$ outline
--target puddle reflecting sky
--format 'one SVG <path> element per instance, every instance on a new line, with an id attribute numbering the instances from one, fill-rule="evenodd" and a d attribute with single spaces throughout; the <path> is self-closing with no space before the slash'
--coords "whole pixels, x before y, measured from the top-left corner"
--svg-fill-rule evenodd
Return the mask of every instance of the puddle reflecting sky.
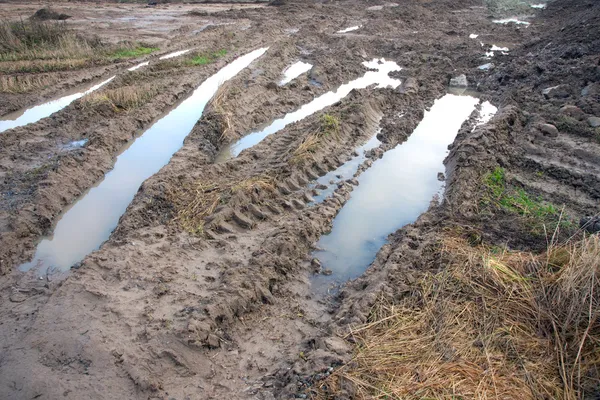
<path id="1" fill-rule="evenodd" d="M 107 239 L 136 193 L 143 181 L 159 171 L 182 145 L 184 139 L 190 132 L 201 115 L 205 106 L 221 84 L 234 76 L 267 50 L 262 48 L 237 59 L 209 78 L 176 108 L 153 125 L 126 150 L 118 157 L 114 167 L 101 182 L 91 189 L 60 218 L 52 236 L 44 239 L 38 246 L 33 260 L 22 265 L 20 269 L 25 271 L 35 267 L 44 270 L 48 267 L 66 270 L 97 248 Z"/>
<path id="2" fill-rule="evenodd" d="M 301 62 L 303 61 L 299 61 L 288 67 L 284 72 L 284 78 L 280 81 L 279 85 L 282 86 L 290 82 L 302 74 L 309 71 L 312 68 L 312 64 Z"/>
<path id="3" fill-rule="evenodd" d="M 236 142 L 224 147 L 217 157 L 215 162 L 223 162 L 233 157 L 237 157 L 242 151 L 255 145 L 268 136 L 279 131 L 291 123 L 298 121 L 321 110 L 326 107 L 334 104 L 344 98 L 354 89 L 362 89 L 374 85 L 378 88 L 382 88 L 389 87 L 396 88 L 400 85 L 401 81 L 390 77 L 389 73 L 402 70 L 395 62 L 375 59 L 372 61 L 362 63 L 369 70 L 361 77 L 341 86 L 335 91 L 328 92 L 301 107 L 301 108 L 278 119 L 261 131 L 252 132 Z"/>
<path id="4" fill-rule="evenodd" d="M 340 282 L 355 278 L 362 274 L 374 259 L 377 252 L 385 242 L 388 235 L 407 224 L 414 222 L 418 216 L 427 210 L 431 201 L 443 188 L 443 183 L 437 179 L 438 172 L 445 171 L 443 162 L 448 152 L 447 148 L 454 140 L 462 124 L 469 116 L 479 101 L 471 96 L 459 96 L 448 94 L 435 102 L 430 111 L 426 112 L 424 118 L 406 142 L 387 152 L 358 178 L 360 185 L 351 193 L 351 197 L 334 219 L 332 230 L 329 234 L 322 236 L 317 245 L 322 250 L 315 252 L 314 256 L 322 262 L 323 267 L 333 271 L 332 276 L 317 275 L 312 283 L 317 291 L 329 283 Z"/>
<path id="5" fill-rule="evenodd" d="M 357 26 L 354 26 L 343 29 L 336 32 L 337 33 L 345 33 L 357 30 L 361 28 L 363 26 L 361 25 Z"/>
<path id="6" fill-rule="evenodd" d="M 43 118 L 47 117 L 67 106 L 74 101 L 96 90 L 105 85 L 115 78 L 115 76 L 95 85 L 84 91 L 78 92 L 64 96 L 25 110 L 26 111 L 20 111 L 6 115 L 0 121 L 0 132 L 10 129 L 36 122 Z"/>
<path id="7" fill-rule="evenodd" d="M 160 57 L 159 60 L 163 60 L 172 58 L 180 56 L 189 52 L 192 49 L 185 49 L 187 50 L 182 50 L 171 53 L 168 54 Z"/>

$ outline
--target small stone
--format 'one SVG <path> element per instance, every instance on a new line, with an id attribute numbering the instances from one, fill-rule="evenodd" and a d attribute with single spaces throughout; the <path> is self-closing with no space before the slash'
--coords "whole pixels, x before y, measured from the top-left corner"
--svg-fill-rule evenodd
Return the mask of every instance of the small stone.
<path id="1" fill-rule="evenodd" d="M 352 185 L 357 186 L 359 185 L 359 181 L 355 178 L 352 178 L 345 181 Z"/>
<path id="2" fill-rule="evenodd" d="M 322 274 L 327 276 L 332 275 L 333 271 L 330 269 L 323 269 L 322 272 Z"/>
<path id="3" fill-rule="evenodd" d="M 488 63 L 481 65 L 477 68 L 480 70 L 484 70 L 485 71 L 493 69 L 495 66 L 495 64 L 491 63 Z"/>
<path id="4" fill-rule="evenodd" d="M 445 177 L 444 173 L 440 172 L 437 175 L 438 182 L 439 181 L 445 181 Z"/>
<path id="5" fill-rule="evenodd" d="M 463 74 L 458 76 L 451 79 L 450 82 L 450 86 L 453 87 L 468 87 L 468 82 L 467 78 L 465 74 Z"/>
<path id="6" fill-rule="evenodd" d="M 311 261 L 311 265 L 315 273 L 317 273 L 321 272 L 322 267 L 321 263 L 318 259 L 314 258 Z"/>
<path id="7" fill-rule="evenodd" d="M 557 128 L 554 125 L 545 123 L 547 124 L 543 124 L 539 125 L 538 129 L 545 135 L 547 135 L 551 137 L 557 137 L 559 132 Z"/>
<path id="8" fill-rule="evenodd" d="M 219 338 L 215 335 L 213 334 L 209 334 L 206 340 L 206 346 L 212 349 L 215 349 L 220 347 L 220 342 Z"/>
<path id="9" fill-rule="evenodd" d="M 598 117 L 593 116 L 588 118 L 588 123 L 591 127 L 595 128 L 600 127 L 600 118 Z"/>
<path id="10" fill-rule="evenodd" d="M 565 98 L 569 96 L 569 91 L 567 86 L 565 85 L 558 85 L 556 86 L 550 87 L 543 90 L 542 89 L 542 94 L 547 98 Z"/>
<path id="11" fill-rule="evenodd" d="M 585 114 L 579 107 L 572 105 L 566 105 L 562 107 L 559 110 L 562 114 L 581 120 Z"/>

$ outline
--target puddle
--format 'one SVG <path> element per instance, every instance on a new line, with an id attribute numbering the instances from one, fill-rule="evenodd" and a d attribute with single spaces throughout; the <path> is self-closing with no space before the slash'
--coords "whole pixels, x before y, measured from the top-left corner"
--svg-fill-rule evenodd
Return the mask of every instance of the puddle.
<path id="1" fill-rule="evenodd" d="M 479 101 L 473 97 L 448 94 L 435 102 L 430 111 L 426 111 L 423 119 L 406 142 L 385 153 L 382 158 L 375 161 L 372 166 L 358 177 L 360 185 L 351 193 L 351 197 L 334 219 L 331 233 L 322 236 L 317 245 L 320 250 L 312 254 L 321 261 L 323 268 L 333 271 L 331 276 L 319 275 L 313 279 L 314 290 L 320 291 L 335 283 L 339 284 L 357 277 L 363 273 L 373 260 L 389 234 L 416 220 L 418 216 L 427 210 L 433 198 L 443 190 L 443 182 L 438 181 L 438 173 L 445 170 L 443 162 L 448 152 L 447 148 L 454 140 L 462 124 L 472 113 Z"/>
<path id="2" fill-rule="evenodd" d="M 491 22 L 499 24 L 503 24 L 516 23 L 514 24 L 529 26 L 530 24 L 530 22 L 520 20 L 516 18 L 508 18 L 506 19 L 494 20 Z"/>
<path id="3" fill-rule="evenodd" d="M 542 3 L 538 4 L 534 4 L 530 5 L 531 8 L 538 9 L 544 9 L 548 6 L 546 4 Z"/>
<path id="4" fill-rule="evenodd" d="M 87 145 L 88 140 L 87 138 L 85 139 L 70 142 L 65 145 L 61 146 L 62 149 L 67 151 L 72 150 L 78 149 L 84 147 L 86 143 Z"/>
<path id="5" fill-rule="evenodd" d="M 476 34 L 470 34 L 469 37 L 471 39 L 475 39 L 480 35 Z"/>
<path id="6" fill-rule="evenodd" d="M 361 25 L 357 26 L 353 26 L 342 30 L 340 30 L 335 33 L 345 33 L 357 30 L 361 28 L 363 26 Z"/>
<path id="7" fill-rule="evenodd" d="M 480 109 L 478 121 L 477 120 L 476 126 L 482 125 L 490 121 L 493 116 L 495 115 L 498 110 L 495 106 L 488 101 L 484 101 L 481 105 L 481 109 Z"/>
<path id="8" fill-rule="evenodd" d="M 34 267 L 67 270 L 101 245 L 107 239 L 143 182 L 167 164 L 174 153 L 181 148 L 183 141 L 202 114 L 204 107 L 218 89 L 219 85 L 230 79 L 264 53 L 267 49 L 263 48 L 238 58 L 202 83 L 190 96 L 163 118 L 157 121 L 126 149 L 118 157 L 114 167 L 99 183 L 80 198 L 59 220 L 51 237 L 44 238 L 38 246 L 33 260 L 20 266 L 20 270 L 26 271 Z"/>
<path id="9" fill-rule="evenodd" d="M 381 142 L 377 138 L 377 133 L 368 141 L 354 151 L 359 155 L 354 156 L 349 160 L 333 171 L 331 171 L 317 179 L 316 183 L 309 184 L 309 189 L 317 189 L 320 193 L 317 195 L 313 196 L 315 204 L 321 203 L 335 191 L 338 183 L 354 177 L 354 175 L 360 166 L 366 159 L 366 152 L 379 146 Z"/>
<path id="10" fill-rule="evenodd" d="M 484 64 L 477 67 L 479 68 L 477 69 L 486 71 L 491 69 L 495 66 L 494 65 L 493 63 L 488 63 Z"/>
<path id="11" fill-rule="evenodd" d="M 82 92 L 73 93 L 27 109 L 24 111 L 20 111 L 6 115 L 0 121 L 0 133 L 4 131 L 36 122 L 64 108 L 76 100 L 100 88 L 108 83 L 116 77 L 114 76 L 106 80 L 93 86 Z"/>
<path id="12" fill-rule="evenodd" d="M 145 66 L 149 65 L 149 61 L 146 61 L 139 64 L 128 69 L 128 71 L 134 71 Z"/>
<path id="13" fill-rule="evenodd" d="M 354 89 L 362 89 L 374 85 L 378 88 L 382 88 L 389 87 L 396 88 L 400 85 L 401 81 L 390 77 L 389 73 L 402 70 L 395 62 L 387 61 L 383 58 L 379 60 L 375 59 L 369 62 L 363 62 L 363 65 L 369 70 L 363 76 L 348 83 L 342 85 L 335 91 L 328 92 L 301 107 L 301 108 L 278 119 L 262 130 L 250 133 L 241 139 L 223 148 L 216 158 L 215 162 L 222 162 L 239 155 L 242 151 L 255 145 L 268 136 L 277 132 L 292 123 L 303 119 L 319 111 L 326 107 L 334 104 L 344 98 Z"/>
<path id="14" fill-rule="evenodd" d="M 168 54 L 160 57 L 159 60 L 163 60 L 172 58 L 180 56 L 187 53 L 191 51 L 193 49 L 185 49 L 187 50 L 182 50 L 171 53 Z"/>
<path id="15" fill-rule="evenodd" d="M 312 64 L 301 62 L 303 61 L 299 61 L 288 67 L 284 72 L 284 77 L 278 85 L 282 86 L 290 82 L 302 74 L 308 72 L 312 68 Z"/>
<path id="16" fill-rule="evenodd" d="M 507 55 L 509 50 L 507 47 L 501 47 L 494 45 L 493 44 L 490 50 L 491 51 L 485 52 L 485 56 L 486 58 L 490 58 L 494 56 L 495 54 L 495 52 L 500 51 L 502 55 Z"/>

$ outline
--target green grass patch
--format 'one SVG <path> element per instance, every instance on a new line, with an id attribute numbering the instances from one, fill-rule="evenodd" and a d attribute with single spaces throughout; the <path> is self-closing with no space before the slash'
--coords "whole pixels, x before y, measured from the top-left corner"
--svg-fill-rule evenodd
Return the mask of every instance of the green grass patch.
<path id="1" fill-rule="evenodd" d="M 335 136 L 339 135 L 340 127 L 340 122 L 337 117 L 330 114 L 324 114 L 321 119 L 322 127 L 322 131 L 327 135 L 331 135 Z"/>
<path id="2" fill-rule="evenodd" d="M 202 54 L 199 54 L 188 60 L 188 65 L 197 66 L 205 65 L 213 63 L 227 54 L 227 50 L 222 49 L 215 52 Z"/>
<path id="3" fill-rule="evenodd" d="M 512 189 L 507 187 L 505 170 L 500 167 L 496 167 L 493 171 L 487 174 L 484 178 L 484 184 L 488 192 L 484 197 L 483 204 L 494 204 L 507 211 L 542 222 L 552 220 L 560 216 L 560 210 L 553 204 L 545 202 L 540 198 L 534 198 L 523 189 Z"/>
<path id="4" fill-rule="evenodd" d="M 159 48 L 151 47 L 138 46 L 133 48 L 120 48 L 109 54 L 109 57 L 115 59 L 130 58 L 141 57 L 139 56 L 147 55 L 159 50 Z"/>

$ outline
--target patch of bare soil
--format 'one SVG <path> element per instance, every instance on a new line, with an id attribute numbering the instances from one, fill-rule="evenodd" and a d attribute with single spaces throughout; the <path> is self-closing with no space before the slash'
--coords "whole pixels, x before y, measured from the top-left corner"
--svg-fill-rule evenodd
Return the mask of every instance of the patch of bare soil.
<path id="1" fill-rule="evenodd" d="M 356 358 L 355 347 L 369 339 L 360 335 L 403 306 L 414 319 L 430 304 L 440 308 L 455 286 L 473 277 L 462 266 L 478 257 L 480 248 L 540 253 L 547 245 L 547 228 L 563 223 L 555 241 L 563 243 L 576 231 L 578 217 L 598 213 L 598 132 L 591 125 L 598 114 L 598 6 L 585 0 L 552 3 L 526 27 L 493 24 L 491 12 L 477 1 L 408 2 L 369 10 L 363 2 L 312 3 L 287 1 L 282 6 L 217 12 L 210 23 L 234 23 L 205 29 L 199 20 L 182 30 L 176 48 L 197 48 L 200 54 L 228 48 L 227 56 L 212 64 L 192 67 L 183 60 L 152 64 L 136 73 L 121 74 L 99 94 L 126 88 L 146 88 L 151 93 L 140 106 L 124 111 L 113 102 L 78 101 L 47 120 L 0 134 L 0 267 L 7 273 L 0 284 L 0 392 L 3 398 L 308 398 L 369 398 L 383 394 L 379 383 L 354 372 L 366 365 Z M 445 198 L 412 224 L 391 235 L 366 273 L 331 298 L 311 293 L 310 276 L 316 272 L 310 256 L 319 237 L 331 229 L 332 220 L 352 194 L 355 182 L 341 182 L 332 197 L 314 205 L 308 183 L 343 164 L 359 146 L 379 131 L 380 146 L 369 152 L 357 175 L 390 149 L 406 140 L 435 100 L 446 92 L 449 79 L 463 73 L 482 98 L 490 100 L 501 109 L 491 122 L 475 128 L 473 117 L 464 125 L 448 155 Z M 9 272 L 30 256 L 38 239 L 51 231 L 58 215 L 110 169 L 122 148 L 205 79 L 238 55 L 268 45 L 266 54 L 222 87 L 170 163 L 144 183 L 108 241 L 65 278 Z M 551 330 L 552 319 L 541 319 L 544 329 L 528 330 L 537 347 L 516 361 L 509 348 L 464 334 L 473 346 L 459 347 L 443 324 L 459 306 L 437 314 L 404 336 L 441 332 L 427 357 L 469 367 L 457 371 L 448 364 L 421 364 L 422 370 L 403 371 L 406 383 L 390 396 L 410 398 L 419 387 L 432 387 L 431 396 L 449 393 L 434 390 L 436 382 L 462 381 L 462 395 L 469 397 L 474 387 L 485 388 L 487 397 L 508 398 L 517 390 L 571 398 L 595 395 L 594 342 L 599 326 L 594 314 L 573 320 L 578 332 Z M 397 89 L 357 89 L 339 102 L 285 128 L 226 162 L 214 163 L 218 152 L 231 142 L 366 72 L 360 62 L 378 57 L 397 62 L 403 69 L 393 75 L 404 83 Z M 300 59 L 315 65 L 311 72 L 282 87 L 277 85 L 285 68 Z M 511 45 L 508 55 L 495 54 L 492 70 L 480 71 L 484 51 L 496 43 Z M 85 148 L 65 153 L 56 146 L 88 137 Z M 461 303 L 489 317 L 475 290 L 474 301 Z M 520 264 L 499 258 L 522 276 L 531 272 Z M 510 308 L 505 308 L 499 323 L 485 326 L 503 328 L 510 320 Z M 596 309 L 596 293 L 578 302 Z M 476 276 L 479 285 L 499 285 L 493 278 Z M 432 382 L 427 368 L 447 367 Z M 455 281 L 441 281 L 438 274 L 454 272 Z M 359 30 L 339 35 L 337 30 L 360 24 Z M 552 350 L 558 344 L 564 346 L 562 362 Z M 467 326 L 478 333 L 474 310 Z M 497 290 L 510 296 L 510 283 Z M 548 211 L 548 201 L 564 213 Z M 552 342 L 551 334 L 559 332 L 560 342 Z M 579 376 L 569 367 L 584 366 Z M 526 286 L 515 286 L 515 293 L 523 294 Z"/>

